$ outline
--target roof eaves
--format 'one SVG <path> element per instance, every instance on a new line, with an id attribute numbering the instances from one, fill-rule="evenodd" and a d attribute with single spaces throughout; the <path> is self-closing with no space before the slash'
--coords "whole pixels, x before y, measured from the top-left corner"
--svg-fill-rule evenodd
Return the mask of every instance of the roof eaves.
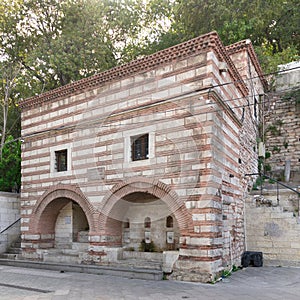
<path id="1" fill-rule="evenodd" d="M 233 79 L 233 82 L 236 87 L 239 88 L 244 96 L 248 95 L 248 89 L 243 79 L 232 60 L 228 52 L 226 47 L 225 47 L 220 39 L 219 39 L 215 41 L 217 44 L 215 48 L 214 48 L 221 62 L 222 61 L 224 60 L 227 64 L 228 65 L 230 74 Z"/>
<path id="2" fill-rule="evenodd" d="M 239 44 L 244 46 L 244 42 L 242 42 L 232 45 L 228 48 L 223 45 L 216 31 L 213 31 L 169 48 L 160 51 L 148 56 L 134 60 L 122 66 L 118 66 L 90 77 L 82 79 L 58 88 L 33 97 L 22 100 L 18 105 L 22 108 L 27 108 L 56 99 L 70 96 L 102 86 L 106 83 L 133 75 L 151 70 L 161 65 L 187 57 L 194 54 L 213 49 L 221 61 L 225 61 L 229 67 L 229 70 L 236 86 L 241 89 L 243 94 L 247 95 L 248 89 L 230 57 L 227 51 L 236 51 Z M 251 55 L 254 54 L 250 51 Z"/>
<path id="3" fill-rule="evenodd" d="M 55 89 L 33 97 L 22 100 L 18 105 L 22 108 L 34 106 L 44 102 L 71 95 L 97 87 L 101 87 L 104 83 L 127 77 L 131 75 L 147 71 L 169 62 L 174 61 L 204 50 L 208 50 L 215 45 L 214 40 L 219 39 L 217 32 L 210 32 L 210 33 L 197 37 L 193 39 L 144 57 L 139 59 L 134 60 L 124 65 L 115 67 L 106 71 L 102 72 L 90 77 L 81 79 L 77 81 Z"/>
<path id="4" fill-rule="evenodd" d="M 263 84 L 265 89 L 269 88 L 268 87 L 268 84 L 266 79 L 265 78 L 259 62 L 258 58 L 256 54 L 252 43 L 250 39 L 246 39 L 238 42 L 231 45 L 226 46 L 226 49 L 229 55 L 240 52 L 246 50 L 248 53 L 254 66 L 257 73 Z"/>

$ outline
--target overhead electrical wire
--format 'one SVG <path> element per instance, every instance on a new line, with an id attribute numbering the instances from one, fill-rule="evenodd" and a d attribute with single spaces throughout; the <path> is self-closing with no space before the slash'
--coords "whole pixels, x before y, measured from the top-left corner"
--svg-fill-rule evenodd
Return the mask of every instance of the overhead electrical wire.
<path id="1" fill-rule="evenodd" d="M 20 140 L 48 132 L 56 131 L 79 127 L 78 125 L 71 125 L 67 126 L 61 126 L 57 128 L 53 128 L 40 131 L 34 132 L 30 134 L 18 137 L 10 141 L 5 143 L 5 144 Z M 173 96 L 169 99 L 165 99 L 156 103 L 151 103 L 146 105 L 131 109 L 129 109 L 123 112 L 119 112 L 120 114 L 125 113 L 129 113 L 138 110 L 145 109 L 154 105 L 156 106 L 162 104 L 166 102 L 170 102 L 175 101 Z M 190 94 L 198 94 L 205 91 L 212 90 L 216 88 L 224 86 L 238 82 L 239 81 L 231 81 L 226 83 L 218 84 L 214 85 L 208 88 L 201 89 L 197 91 L 191 91 L 184 96 L 188 96 Z M 271 75 L 279 74 L 293 70 L 299 69 L 300 67 L 295 67 L 285 70 L 281 70 L 262 75 L 253 76 L 244 80 L 251 80 Z M 227 99 L 221 101 L 224 103 L 240 100 L 250 97 L 262 96 L 263 95 L 268 95 L 268 92 L 263 94 L 253 94 L 236 98 Z M 141 122 L 137 122 L 126 124 L 102 125 L 103 127 L 116 126 L 129 126 L 141 124 L 145 124 L 145 121 Z M 253 103 L 251 104 L 247 102 L 247 104 L 240 105 L 234 106 L 228 106 L 230 110 L 241 108 L 246 108 L 257 104 Z M 219 109 L 214 109 L 202 113 L 199 112 L 195 115 L 198 116 L 204 114 L 217 112 L 224 111 L 224 107 Z M 215 103 L 207 103 L 203 104 L 193 105 L 193 109 L 196 108 L 206 107 L 209 105 L 217 104 Z M 175 111 L 182 110 L 189 111 L 185 108 L 176 107 L 178 108 L 163 111 L 158 113 L 170 112 Z M 295 90 L 295 88 L 291 87 L 280 91 L 281 93 L 284 92 Z M 159 119 L 155 119 L 147 122 L 156 122 L 166 120 L 165 116 L 164 118 Z M 105 121 L 108 117 L 113 116 L 113 114 L 107 116 L 104 118 L 97 119 L 97 123 L 100 121 Z M 95 121 L 91 122 L 95 125 Z M 263 103 L 258 105 L 265 105 Z M 86 123 L 90 123 L 90 121 Z M 79 124 L 82 125 L 82 123 Z"/>
<path id="2" fill-rule="evenodd" d="M 10 143 L 19 140 L 23 140 L 27 138 L 42 134 L 49 132 L 53 132 L 62 130 L 80 128 L 85 123 L 78 123 L 80 124 L 66 126 L 62 126 L 57 128 L 48 129 L 34 132 L 28 135 L 21 136 L 12 140 L 6 143 Z M 102 128 L 103 127 L 113 127 L 115 128 L 119 126 L 120 127 L 137 125 L 141 124 L 145 125 L 145 121 L 135 122 L 130 123 L 126 124 L 125 123 L 113 124 L 101 124 L 101 121 L 103 121 L 107 120 L 107 117 L 102 119 L 97 119 L 98 122 L 92 122 L 93 125 L 100 122 Z M 196 117 L 203 114 L 220 112 L 224 111 L 224 107 L 219 109 L 212 109 L 209 111 L 203 112 L 199 112 L 194 116 Z M 254 103 L 249 105 L 248 103 L 246 104 L 234 106 L 231 106 L 230 109 L 247 108 L 255 105 Z M 157 112 L 159 115 L 159 113 L 177 111 L 182 110 L 187 111 L 189 110 L 185 107 L 177 107 L 176 109 L 166 110 L 161 112 Z M 166 117 L 162 117 L 162 118 L 150 120 L 146 122 L 156 123 L 157 122 L 166 121 Z M 214 103 L 209 103 L 205 105 L 202 104 L 200 105 L 193 106 L 193 108 L 197 108 L 209 105 L 216 104 Z M 231 100 L 225 100 L 227 101 L 225 102 L 237 100 L 235 99 L 229 99 Z M 239 98 L 236 99 L 242 99 L 245 97 L 241 98 L 243 97 Z M 259 94 L 255 95 L 259 97 Z M 91 123 L 90 121 L 86 123 Z"/>

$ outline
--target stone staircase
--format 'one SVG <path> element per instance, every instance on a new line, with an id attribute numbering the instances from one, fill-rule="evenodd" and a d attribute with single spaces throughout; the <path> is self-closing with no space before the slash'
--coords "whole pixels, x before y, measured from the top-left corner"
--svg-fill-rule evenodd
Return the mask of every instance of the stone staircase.
<path id="1" fill-rule="evenodd" d="M 43 250 L 43 261 L 35 261 L 25 260 L 20 254 L 20 244 L 16 243 L 11 248 L 9 253 L 2 254 L 0 257 L 0 265 L 6 265 L 20 267 L 43 269 L 56 270 L 62 272 L 80 272 L 92 274 L 117 276 L 129 278 L 151 280 L 162 280 L 163 276 L 162 265 L 162 253 L 148 253 L 144 254 L 139 252 L 132 252 L 123 256 L 123 258 L 114 263 L 110 263 L 103 265 L 93 265 L 83 264 L 82 261 L 88 247 L 88 243 L 73 243 L 72 248 L 56 249 L 58 248 Z"/>
<path id="2" fill-rule="evenodd" d="M 147 252 L 127 251 L 123 251 L 122 255 L 122 259 L 118 260 L 115 265 L 131 268 L 132 269 L 137 268 L 153 270 L 159 270 L 161 271 L 163 267 L 163 254 L 161 253 Z"/>
<path id="3" fill-rule="evenodd" d="M 36 268 L 63 271 L 66 272 L 81 272 L 93 274 L 97 274 L 119 276 L 129 278 L 152 280 L 162 280 L 164 272 L 170 273 L 174 262 L 178 256 L 178 251 L 167 251 L 167 253 L 140 252 L 136 251 L 123 251 L 118 260 L 117 261 L 91 265 L 84 263 L 89 245 L 88 243 L 73 243 L 65 247 L 61 247 L 49 249 L 43 249 L 41 252 L 42 261 L 38 261 L 26 260 L 21 254 L 21 238 L 19 237 L 11 246 L 6 253 L 0 254 L 0 265 L 6 265 L 20 267 Z"/>
<path id="4" fill-rule="evenodd" d="M 287 189 L 264 189 L 262 194 L 258 191 L 253 192 L 247 199 L 245 205 L 245 218 L 246 248 L 247 251 L 259 251 L 263 252 L 264 265 L 296 266 L 300 266 L 300 235 L 299 196 L 294 192 Z"/>
<path id="5" fill-rule="evenodd" d="M 79 253 L 75 251 L 67 251 L 56 249 L 50 249 L 46 251 L 48 252 L 44 252 L 43 259 L 44 262 L 60 263 L 69 264 L 79 264 L 81 260 L 80 261 Z"/>
<path id="6" fill-rule="evenodd" d="M 145 260 L 135 259 L 126 259 L 122 260 L 119 260 L 117 264 L 116 265 L 124 267 L 127 267 L 132 269 L 137 268 L 153 270 L 162 270 L 162 262 L 149 261 Z"/>
<path id="7" fill-rule="evenodd" d="M 23 260 L 0 259 L 0 265 L 5 265 L 26 268 L 30 268 L 51 270 L 55 270 L 61 272 L 72 272 L 85 273 L 99 275 L 106 275 L 122 277 L 133 279 L 154 280 L 162 280 L 163 276 L 163 272 L 161 270 L 157 270 L 138 268 L 134 268 L 118 266 L 106 266 L 75 264 L 58 263 L 50 262 L 40 262 Z"/>
<path id="8" fill-rule="evenodd" d="M 87 251 L 89 243 L 72 243 L 72 244 L 71 248 L 55 248 L 44 250 L 43 255 L 43 261 L 46 262 L 55 263 L 76 264 L 80 264 L 82 260 L 82 255 Z"/>
<path id="9" fill-rule="evenodd" d="M 19 236 L 10 246 L 5 253 L 0 254 L 0 258 L 13 259 L 20 259 L 21 257 L 21 236 Z"/>
<path id="10" fill-rule="evenodd" d="M 131 269 L 131 270 L 135 269 L 158 270 L 162 271 L 163 259 L 162 253 L 149 253 L 133 251 L 124 251 L 121 259 L 117 260 L 118 261 L 108 263 L 102 265 L 109 266 L 118 267 Z M 85 253 L 84 244 L 79 250 L 78 247 L 74 247 L 74 245 L 72 249 L 48 249 L 44 251 L 43 256 L 43 261 L 47 263 L 53 263 L 76 264 L 81 264 Z"/>

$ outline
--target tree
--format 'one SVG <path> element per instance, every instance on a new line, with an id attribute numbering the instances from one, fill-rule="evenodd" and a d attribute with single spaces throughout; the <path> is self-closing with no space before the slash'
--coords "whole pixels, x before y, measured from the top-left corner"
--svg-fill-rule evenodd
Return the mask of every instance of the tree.
<path id="1" fill-rule="evenodd" d="M 106 4 L 105 17 L 113 44 L 115 48 L 115 56 L 118 60 L 117 64 L 122 64 L 157 50 L 154 48 L 149 50 L 149 46 L 155 41 L 158 41 L 160 36 L 169 29 L 170 17 L 172 0 L 128 0 L 124 1 L 120 0 L 105 0 Z"/>
<path id="2" fill-rule="evenodd" d="M 33 41 L 32 45 L 22 60 L 22 64 L 26 68 L 28 76 L 32 76 L 31 85 L 37 94 L 66 84 L 94 74 L 112 67 L 115 65 L 115 61 L 111 44 L 108 34 L 102 23 L 102 5 L 93 6 L 93 1 L 82 0 L 72 1 L 45 0 L 41 1 L 29 0 L 24 8 L 27 32 L 31 32 L 31 37 Z"/>
<path id="3" fill-rule="evenodd" d="M 20 4 L 17 0 L 11 5 L 9 5 L 11 1 L 3 0 L 0 5 L 0 42 L 1 46 L 0 51 L 0 126 L 0 158 L 2 154 L 2 150 L 6 137 L 7 133 L 19 134 L 20 122 L 19 113 L 14 98 L 16 90 L 17 81 L 21 68 L 18 59 L 20 48 L 20 44 L 18 40 L 18 36 L 16 34 L 16 25 L 21 19 L 19 13 Z M 12 114 L 15 118 L 11 118 Z"/>
<path id="4" fill-rule="evenodd" d="M 283 63 L 299 59 L 300 50 L 299 31 L 300 7 L 299 1 L 293 0 L 255 0 L 251 1 L 245 0 L 175 0 L 173 7 L 173 20 L 172 27 L 169 33 L 163 36 L 158 44 L 169 46 L 211 31 L 216 30 L 220 36 L 225 45 L 231 44 L 244 39 L 251 39 L 259 55 L 263 69 L 267 72 L 276 70 L 274 65 L 279 61 Z"/>
<path id="5" fill-rule="evenodd" d="M 145 1 L 141 0 L 63 0 L 26 0 L 20 10 L 22 17 L 20 22 L 17 26 L 23 29 L 17 33 L 23 35 L 26 49 L 19 58 L 26 73 L 22 76 L 23 87 L 22 94 L 26 97 L 59 87 L 82 78 L 90 76 L 131 60 L 140 55 L 148 44 L 148 40 L 156 38 L 163 29 L 161 25 L 156 25 L 157 21 L 164 13 L 159 11 L 164 5 L 155 6 L 156 0 Z"/>
<path id="6" fill-rule="evenodd" d="M 0 158 L 1 156 L 1 151 L 3 147 L 6 137 L 8 131 L 12 130 L 14 124 L 10 124 L 13 126 L 9 128 L 9 121 L 12 119 L 9 119 L 9 113 L 13 111 L 13 107 L 16 107 L 11 97 L 15 87 L 16 76 L 17 78 L 19 71 L 19 67 L 9 62 L 7 63 L 2 63 L 0 71 L 0 76 L 1 81 L 0 94 L 1 96 L 0 101 L 0 105 L 2 113 L 1 124 L 0 129 L 1 129 L 0 152 Z"/>
<path id="7" fill-rule="evenodd" d="M 18 140 L 14 140 L 13 136 L 8 136 L 2 149 L 2 155 L 0 159 L 0 190 L 8 192 L 15 191 L 19 191 L 21 183 L 21 142 Z"/>

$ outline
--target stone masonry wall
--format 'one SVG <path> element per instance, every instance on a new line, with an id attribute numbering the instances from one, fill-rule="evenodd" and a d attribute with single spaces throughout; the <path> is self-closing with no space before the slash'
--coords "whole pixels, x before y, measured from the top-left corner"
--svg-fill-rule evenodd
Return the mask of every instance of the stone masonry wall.
<path id="1" fill-rule="evenodd" d="M 300 103 L 296 103 L 296 98 L 290 98 L 284 99 L 288 92 L 282 92 L 278 93 L 270 94 L 270 101 L 268 105 L 270 106 L 268 115 L 266 117 L 265 130 L 266 134 L 266 152 L 268 152 L 271 157 L 266 158 L 266 165 L 269 165 L 270 174 L 274 177 L 284 181 L 284 170 L 288 160 L 290 163 L 290 168 L 291 172 L 290 177 L 292 181 L 300 182 Z"/>
<path id="2" fill-rule="evenodd" d="M 279 66 L 280 73 L 276 79 L 276 91 L 268 95 L 268 99 L 266 99 L 265 114 L 265 129 L 266 151 L 269 155 L 266 159 L 267 170 L 270 172 L 271 176 L 283 181 L 289 178 L 285 178 L 284 173 L 286 166 L 289 166 L 290 171 L 290 180 L 300 184 L 300 98 L 299 83 L 300 73 L 299 69 L 300 63 L 295 63 Z"/>
<path id="3" fill-rule="evenodd" d="M 246 229 L 246 251 L 263 251 L 264 265 L 283 266 L 300 266 L 300 221 L 298 213 L 299 197 L 294 193 L 287 190 L 280 190 L 280 199 L 279 206 L 277 206 L 277 191 L 268 191 L 266 195 L 260 196 L 250 195 L 246 201 L 246 220 L 245 225 Z"/>
<path id="4" fill-rule="evenodd" d="M 12 193 L 0 192 L 0 232 L 16 221 L 20 218 L 20 195 L 18 194 Z M 12 242 L 16 240 L 20 235 L 20 224 L 19 222 L 1 234 L 0 235 L 0 253 L 5 252 Z"/>

